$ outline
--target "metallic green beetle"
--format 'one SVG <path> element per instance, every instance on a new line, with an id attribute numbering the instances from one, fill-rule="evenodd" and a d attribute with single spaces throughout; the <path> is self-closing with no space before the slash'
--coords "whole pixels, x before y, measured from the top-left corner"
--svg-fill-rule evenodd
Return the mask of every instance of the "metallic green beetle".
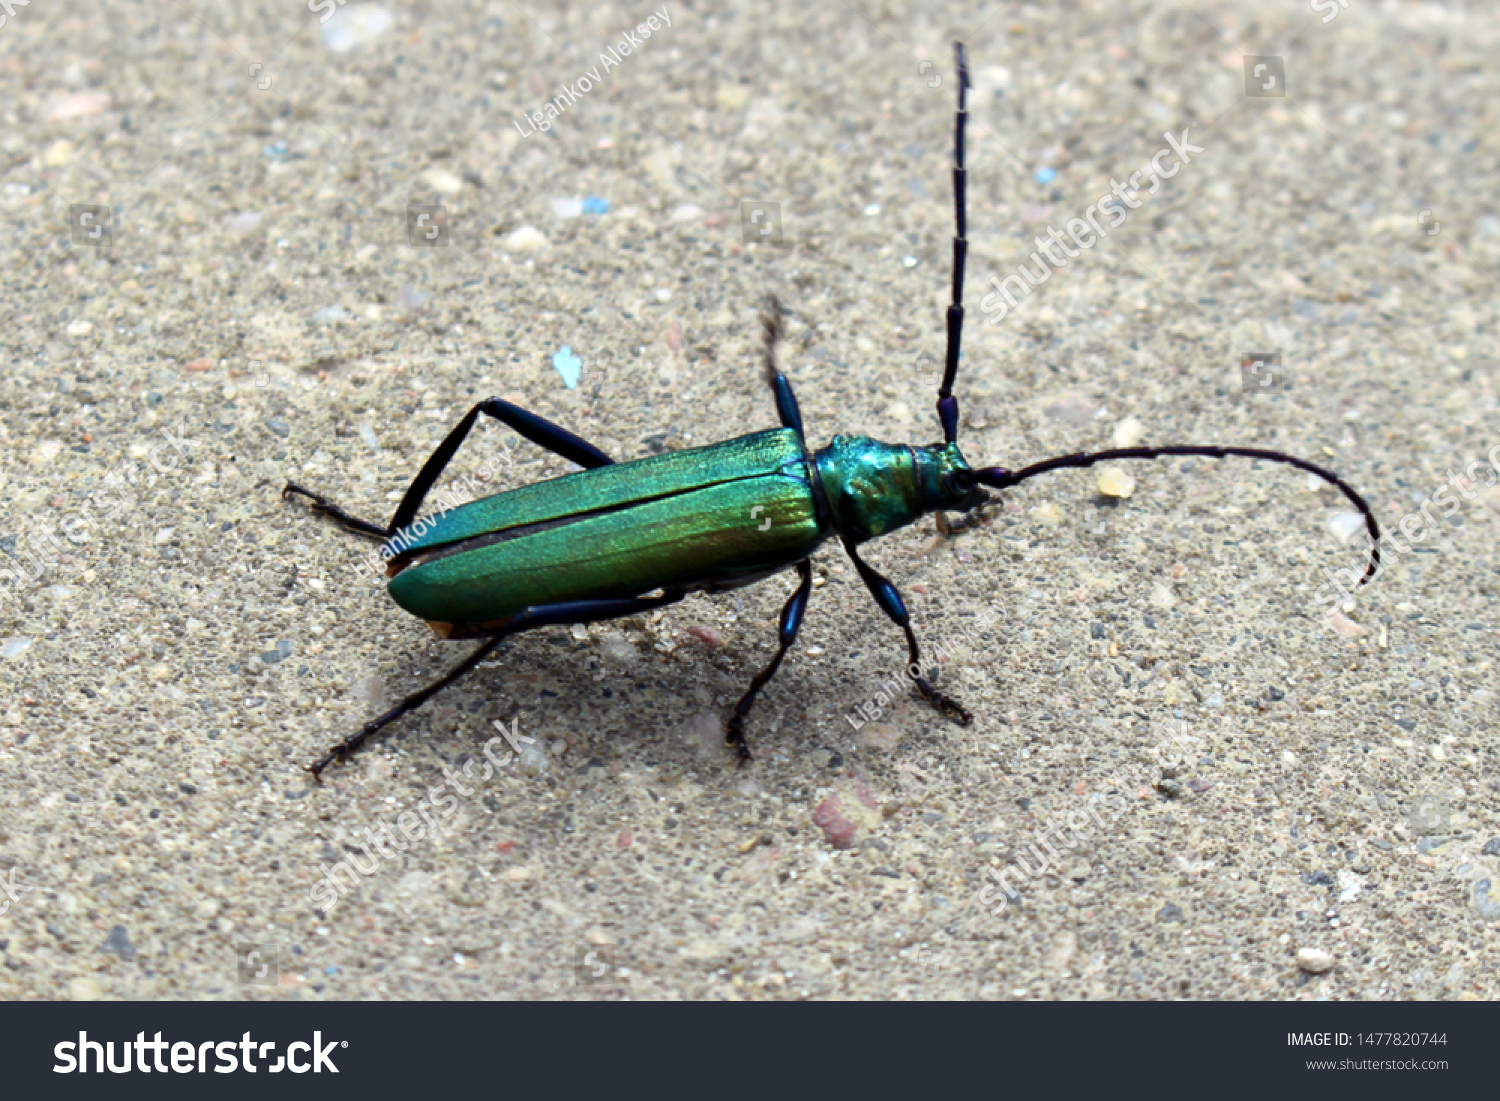
<path id="1" fill-rule="evenodd" d="M 926 446 L 890 444 L 859 436 L 836 436 L 825 449 L 809 451 L 792 387 L 775 365 L 774 350 L 782 330 L 781 307 L 771 298 L 765 318 L 765 367 L 782 426 L 707 446 L 618 464 L 587 442 L 543 418 L 498 398 L 481 402 L 468 413 L 423 465 L 388 526 L 357 519 L 319 495 L 291 483 L 284 487 L 352 531 L 384 541 L 392 599 L 449 639 L 487 639 L 462 664 L 346 739 L 310 768 L 316 777 L 334 760 L 342 761 L 380 728 L 416 708 L 477 665 L 506 637 L 539 627 L 602 621 L 646 612 L 681 600 L 689 591 L 723 592 L 795 567 L 801 581 L 781 612 L 777 652 L 740 699 L 727 723 L 727 740 L 749 761 L 743 720 L 797 637 L 812 587 L 810 554 L 837 535 L 878 605 L 906 636 L 909 675 L 920 694 L 961 725 L 972 721 L 968 711 L 922 676 L 919 648 L 903 600 L 894 585 L 860 558 L 858 545 L 945 509 L 969 513 L 993 499 L 983 487 L 1005 488 L 1052 469 L 1087 467 L 1104 460 L 1157 458 L 1170 455 L 1243 456 L 1290 464 L 1334 483 L 1358 507 L 1375 542 L 1379 529 L 1367 502 L 1338 476 L 1305 460 L 1263 449 L 1210 446 L 1131 448 L 1060 456 L 1017 470 L 969 467 L 957 446 L 958 403 L 952 392 L 959 362 L 966 241 L 964 138 L 968 76 L 963 45 L 955 44 L 958 88 L 953 179 L 956 223 L 945 367 L 936 407 L 945 442 Z M 418 520 L 423 501 L 481 414 L 497 419 L 533 442 L 585 468 L 578 472 L 514 489 Z M 1374 545 L 1364 583 L 1378 568 L 1378 548 Z"/>

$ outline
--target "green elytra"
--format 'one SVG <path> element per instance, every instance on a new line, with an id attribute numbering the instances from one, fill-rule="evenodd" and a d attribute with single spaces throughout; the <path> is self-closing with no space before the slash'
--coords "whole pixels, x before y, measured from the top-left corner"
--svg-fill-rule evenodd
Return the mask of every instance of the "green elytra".
<path id="1" fill-rule="evenodd" d="M 808 557 L 834 533 L 855 544 L 892 532 L 935 510 L 966 510 L 978 503 L 971 471 L 954 444 L 913 447 L 842 435 L 809 456 L 794 429 L 780 428 L 701 447 L 564 475 L 467 504 L 422 522 L 422 532 L 394 559 L 399 568 L 389 585 L 390 596 L 406 611 L 430 622 L 444 637 L 477 637 L 528 607 L 568 601 L 634 597 L 655 588 L 719 592 L 758 580 Z"/>
<path id="2" fill-rule="evenodd" d="M 913 688 L 960 725 L 973 720 L 962 704 L 934 688 L 935 670 L 924 676 L 909 614 L 897 588 L 860 558 L 857 547 L 933 513 L 977 510 L 993 499 L 982 487 L 1004 489 L 1051 470 L 1088 467 L 1105 460 L 1240 456 L 1287 464 L 1316 474 L 1338 487 L 1360 510 L 1372 537 L 1371 562 L 1361 583 L 1376 575 L 1379 528 L 1365 500 L 1337 475 L 1305 460 L 1267 449 L 1192 445 L 1124 448 L 1059 456 L 1016 470 L 970 467 L 958 449 L 958 400 L 952 393 L 960 358 L 966 241 L 964 138 L 968 76 L 964 47 L 954 44 L 958 81 L 954 163 L 955 229 L 945 365 L 936 408 L 945 441 L 927 446 L 886 443 L 862 436 L 837 435 L 824 449 L 808 450 L 792 385 L 775 366 L 774 349 L 783 327 L 780 305 L 770 298 L 765 319 L 765 369 L 782 426 L 706 446 L 617 464 L 595 446 L 544 418 L 496 397 L 475 405 L 423 464 L 388 526 L 356 518 L 317 493 L 289 483 L 282 493 L 310 498 L 314 509 L 359 534 L 384 541 L 392 599 L 448 638 L 487 640 L 442 679 L 418 691 L 344 740 L 310 768 L 316 778 L 331 762 L 344 760 L 379 729 L 415 709 L 479 664 L 504 638 L 541 627 L 596 622 L 639 614 L 680 601 L 689 591 L 717 592 L 753 583 L 791 567 L 800 581 L 781 611 L 777 651 L 743 694 L 726 724 L 726 741 L 737 746 L 742 764 L 752 758 L 743 732 L 746 715 L 796 639 L 812 588 L 811 553 L 837 535 L 872 597 L 905 637 Z M 426 496 L 482 414 L 585 469 L 504 492 L 418 521 Z"/>

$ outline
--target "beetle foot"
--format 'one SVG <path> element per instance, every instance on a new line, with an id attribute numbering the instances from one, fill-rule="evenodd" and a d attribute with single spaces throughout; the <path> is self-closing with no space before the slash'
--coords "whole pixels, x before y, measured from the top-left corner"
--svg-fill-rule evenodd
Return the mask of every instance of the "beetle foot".
<path id="1" fill-rule="evenodd" d="M 321 784 L 321 774 L 324 769 L 335 762 L 342 764 L 347 760 L 351 750 L 347 741 L 331 749 L 324 757 L 305 769 L 313 774 L 315 781 Z"/>
<path id="2" fill-rule="evenodd" d="M 947 538 L 990 524 L 993 520 L 989 512 L 994 509 L 1003 510 L 1004 502 L 998 493 L 992 493 L 985 501 L 968 512 L 960 514 L 957 519 L 949 519 L 943 511 L 934 512 L 935 524 L 939 532 Z"/>
<path id="3" fill-rule="evenodd" d="M 727 726 L 725 743 L 736 747 L 739 767 L 743 767 L 747 763 L 754 760 L 753 755 L 749 749 L 743 728 L 743 716 L 736 714 L 731 717 Z"/>
<path id="4" fill-rule="evenodd" d="M 951 697 L 939 694 L 938 698 L 933 701 L 940 711 L 943 714 L 959 725 L 964 726 L 970 725 L 973 720 L 972 714 L 960 703 Z"/>
<path id="5" fill-rule="evenodd" d="M 936 707 L 942 714 L 961 726 L 969 726 L 973 720 L 972 714 L 957 700 L 939 691 L 924 679 L 917 679 L 916 684 L 922 696 Z"/>

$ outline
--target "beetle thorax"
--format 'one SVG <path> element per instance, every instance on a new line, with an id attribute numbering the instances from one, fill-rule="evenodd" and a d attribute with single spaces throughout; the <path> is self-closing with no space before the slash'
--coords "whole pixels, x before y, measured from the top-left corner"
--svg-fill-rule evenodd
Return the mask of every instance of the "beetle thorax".
<path id="1" fill-rule="evenodd" d="M 972 507 L 969 497 L 972 484 L 967 482 L 961 490 L 955 484 L 955 476 L 969 469 L 954 444 L 919 447 L 881 442 L 867 437 L 839 435 L 813 457 L 834 528 L 843 536 L 858 542 L 892 532 L 935 510 Z"/>

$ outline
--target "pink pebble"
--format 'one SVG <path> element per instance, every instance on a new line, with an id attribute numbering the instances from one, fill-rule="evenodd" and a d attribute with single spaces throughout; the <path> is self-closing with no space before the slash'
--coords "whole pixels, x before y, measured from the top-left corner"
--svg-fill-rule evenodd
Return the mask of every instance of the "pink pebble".
<path id="1" fill-rule="evenodd" d="M 710 627 L 703 625 L 689 627 L 687 633 L 700 641 L 710 650 L 720 647 L 724 643 L 721 633 Z"/>
<path id="2" fill-rule="evenodd" d="M 856 826 L 841 815 L 841 805 L 837 796 L 831 795 L 814 810 L 813 822 L 823 830 L 825 837 L 833 847 L 841 849 L 852 848 Z"/>

